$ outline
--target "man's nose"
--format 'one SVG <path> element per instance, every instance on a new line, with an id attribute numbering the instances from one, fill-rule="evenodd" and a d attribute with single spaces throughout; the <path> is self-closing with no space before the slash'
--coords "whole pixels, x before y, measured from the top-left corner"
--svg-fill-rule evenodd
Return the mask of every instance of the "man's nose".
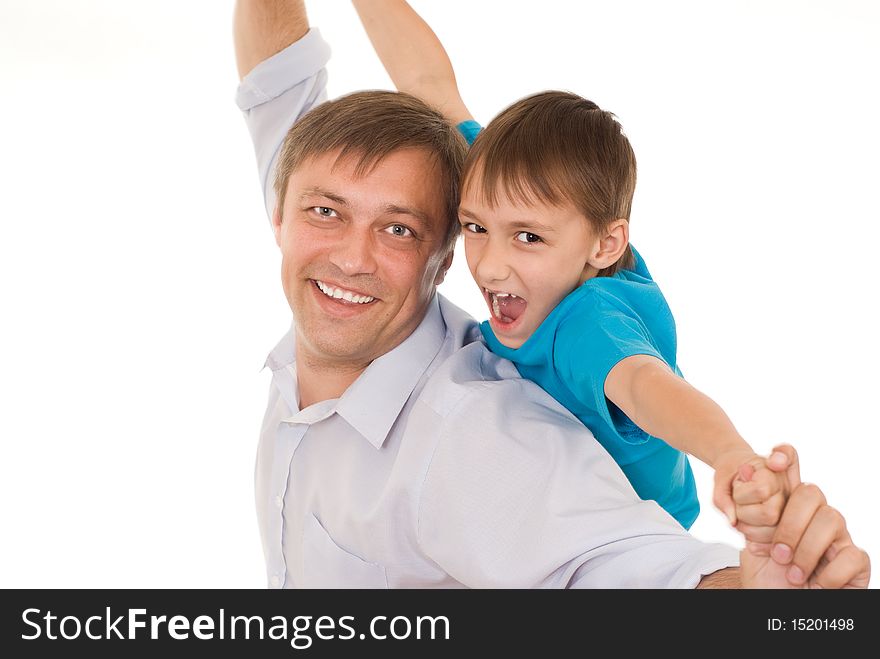
<path id="1" fill-rule="evenodd" d="M 362 228 L 350 226 L 340 237 L 331 250 L 329 260 L 343 273 L 348 276 L 353 276 L 361 274 L 373 274 L 376 269 L 376 252 L 377 247 L 374 241 L 371 227 Z"/>
<path id="2" fill-rule="evenodd" d="M 510 275 L 509 255 L 504 247 L 495 243 L 490 240 L 484 247 L 479 257 L 477 264 L 476 273 L 481 281 L 488 283 L 494 281 L 503 281 Z"/>

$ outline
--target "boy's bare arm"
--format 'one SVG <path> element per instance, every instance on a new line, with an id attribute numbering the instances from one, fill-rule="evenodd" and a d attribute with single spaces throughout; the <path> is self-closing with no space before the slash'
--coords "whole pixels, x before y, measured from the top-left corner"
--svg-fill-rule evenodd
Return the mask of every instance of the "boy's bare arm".
<path id="1" fill-rule="evenodd" d="M 761 541 L 778 518 L 784 501 L 784 480 L 768 469 L 765 462 L 740 435 L 720 406 L 676 374 L 662 361 L 650 355 L 638 355 L 624 358 L 610 370 L 604 386 L 606 397 L 626 414 L 639 428 L 678 449 L 696 457 L 716 471 L 713 502 L 734 523 L 739 519 L 755 528 L 766 527 L 766 533 L 751 535 L 750 540 Z M 747 464 L 759 473 L 750 487 L 764 497 L 761 504 L 747 510 L 736 506 L 731 495 L 734 480 L 738 477 L 740 468 Z"/>
<path id="2" fill-rule="evenodd" d="M 234 15 L 234 38 L 236 57 L 239 76 L 243 78 L 257 65 L 301 38 L 308 32 L 309 25 L 303 0 L 237 0 Z"/>
<path id="3" fill-rule="evenodd" d="M 412 94 L 438 110 L 452 123 L 456 124 L 472 118 L 461 98 L 452 66 L 448 56 L 439 39 L 423 19 L 403 0 L 351 0 L 376 52 L 398 91 Z"/>
<path id="4" fill-rule="evenodd" d="M 722 454 L 734 451 L 752 454 L 753 450 L 739 434 L 723 410 L 714 402 L 672 371 L 664 362 L 650 355 L 635 355 L 622 360 L 611 369 L 605 381 L 605 395 L 637 425 L 650 435 L 661 438 L 671 445 L 696 457 L 712 467 Z"/>

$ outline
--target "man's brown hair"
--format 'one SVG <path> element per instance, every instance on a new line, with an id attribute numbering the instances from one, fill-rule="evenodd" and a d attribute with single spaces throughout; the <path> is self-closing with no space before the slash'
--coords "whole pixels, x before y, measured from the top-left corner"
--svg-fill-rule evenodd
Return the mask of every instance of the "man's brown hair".
<path id="1" fill-rule="evenodd" d="M 444 247 L 451 250 L 460 229 L 458 218 L 459 187 L 467 146 L 459 132 L 439 113 L 417 98 L 405 93 L 375 90 L 354 93 L 320 104 L 297 121 L 288 132 L 281 149 L 274 184 L 279 212 L 283 208 L 288 180 L 292 172 L 309 159 L 339 149 L 341 158 L 352 156 L 358 159 L 356 173 L 364 176 L 383 158 L 401 149 L 424 149 L 431 155 L 439 173 L 439 181 L 425 181 L 425 185 L 435 184 L 442 185 L 446 226 Z"/>
<path id="2" fill-rule="evenodd" d="M 629 220 L 636 181 L 636 159 L 632 148 L 615 116 L 576 94 L 559 91 L 547 91 L 524 98 L 501 112 L 478 136 L 468 154 L 463 173 L 463 186 L 471 186 L 478 178 L 482 199 L 491 206 L 495 205 L 500 191 L 506 192 L 516 203 L 530 204 L 540 202 L 555 205 L 571 203 L 591 222 L 594 230 L 601 231 L 617 218 Z M 611 275 L 620 269 L 634 267 L 634 257 L 628 245 L 626 251 L 616 263 L 598 272 L 599 276 Z"/>

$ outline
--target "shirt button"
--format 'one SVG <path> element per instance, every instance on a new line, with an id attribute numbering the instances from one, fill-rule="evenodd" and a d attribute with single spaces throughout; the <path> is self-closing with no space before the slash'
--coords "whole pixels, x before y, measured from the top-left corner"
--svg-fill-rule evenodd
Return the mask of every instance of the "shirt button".
<path id="1" fill-rule="evenodd" d="M 280 578 L 276 575 L 277 576 L 272 576 L 270 582 L 272 587 L 275 588 L 279 588 L 281 582 Z"/>
<path id="2" fill-rule="evenodd" d="M 276 496 L 274 500 L 275 504 L 278 509 L 282 509 L 283 507 L 283 500 L 281 496 Z"/>

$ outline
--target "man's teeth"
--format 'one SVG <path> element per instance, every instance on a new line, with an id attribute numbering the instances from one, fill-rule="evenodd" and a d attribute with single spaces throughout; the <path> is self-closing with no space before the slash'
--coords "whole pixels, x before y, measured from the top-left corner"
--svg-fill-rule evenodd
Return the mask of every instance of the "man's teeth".
<path id="1" fill-rule="evenodd" d="M 344 289 L 338 288 L 328 285 L 321 281 L 315 280 L 318 287 L 326 296 L 336 299 L 342 299 L 349 302 L 361 304 L 372 302 L 375 298 L 370 296 L 360 295 Z"/>

